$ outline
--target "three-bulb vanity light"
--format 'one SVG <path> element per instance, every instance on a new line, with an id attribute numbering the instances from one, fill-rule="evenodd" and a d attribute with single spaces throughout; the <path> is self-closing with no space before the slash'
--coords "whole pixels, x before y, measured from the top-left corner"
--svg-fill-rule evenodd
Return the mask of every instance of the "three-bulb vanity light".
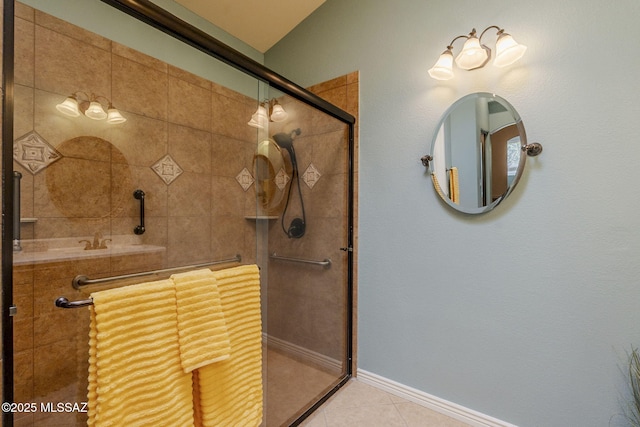
<path id="1" fill-rule="evenodd" d="M 494 65 L 498 67 L 504 67 L 514 63 L 523 56 L 527 48 L 523 45 L 516 43 L 512 36 L 504 32 L 504 30 L 496 26 L 490 26 L 485 29 L 478 39 L 475 28 L 468 35 L 463 35 L 455 37 L 440 56 L 436 63 L 428 72 L 431 77 L 438 80 L 448 80 L 454 77 L 453 68 L 453 44 L 457 39 L 466 38 L 463 48 L 455 60 L 458 67 L 467 70 L 471 70 L 483 67 L 489 60 L 491 56 L 491 49 L 481 43 L 483 35 L 490 29 L 496 29 L 498 37 L 496 43 Z"/>
<path id="2" fill-rule="evenodd" d="M 118 110 L 113 105 L 110 100 L 103 96 L 94 94 L 88 95 L 84 92 L 78 91 L 73 93 L 61 103 L 56 105 L 56 109 L 67 116 L 73 117 L 77 117 L 82 114 L 94 120 L 105 120 L 111 124 L 117 124 L 126 122 L 126 118 L 122 116 Z M 106 101 L 107 109 L 106 112 L 101 100 Z"/>
<path id="3" fill-rule="evenodd" d="M 266 100 L 261 103 L 256 111 L 252 116 L 247 125 L 261 129 L 265 129 L 268 125 L 269 121 L 276 122 L 281 122 L 287 119 L 288 114 L 278 102 L 276 99 Z"/>

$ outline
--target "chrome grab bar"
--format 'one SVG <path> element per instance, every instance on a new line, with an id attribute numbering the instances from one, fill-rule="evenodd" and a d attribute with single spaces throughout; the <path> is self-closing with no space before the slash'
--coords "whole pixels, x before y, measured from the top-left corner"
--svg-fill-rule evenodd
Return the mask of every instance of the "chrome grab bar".
<path id="1" fill-rule="evenodd" d="M 235 262 L 241 262 L 242 259 L 240 254 L 237 254 L 234 258 L 193 265 L 175 267 L 145 272 L 136 273 L 95 279 L 90 279 L 84 275 L 77 275 L 72 281 L 73 288 L 79 290 L 84 286 L 108 282 L 116 280 L 132 278 L 150 275 L 161 274 L 180 270 L 201 268 L 213 265 Z"/>
<path id="2" fill-rule="evenodd" d="M 213 265 L 235 262 L 241 262 L 241 255 L 237 254 L 234 258 L 194 265 L 176 267 L 146 272 L 135 273 L 131 274 L 94 279 L 88 279 L 87 276 L 79 275 L 74 278 L 72 283 L 74 288 L 80 290 L 81 286 L 102 283 L 122 279 L 133 278 L 148 275 L 153 275 L 189 269 L 201 268 Z M 93 305 L 93 299 L 91 298 L 84 300 L 74 301 L 70 301 L 65 297 L 60 297 L 54 301 L 56 307 L 68 309 L 71 308 L 78 308 Z"/>
<path id="3" fill-rule="evenodd" d="M 71 302 L 65 297 L 59 297 L 55 302 L 55 306 L 61 308 L 78 308 L 93 305 L 93 301 L 92 298 L 85 300 L 75 301 Z"/>
<path id="4" fill-rule="evenodd" d="M 323 266 L 329 268 L 332 262 L 331 259 L 327 258 L 321 261 L 303 259 L 280 256 L 274 251 L 270 256 L 271 259 L 301 263 L 317 265 Z"/>

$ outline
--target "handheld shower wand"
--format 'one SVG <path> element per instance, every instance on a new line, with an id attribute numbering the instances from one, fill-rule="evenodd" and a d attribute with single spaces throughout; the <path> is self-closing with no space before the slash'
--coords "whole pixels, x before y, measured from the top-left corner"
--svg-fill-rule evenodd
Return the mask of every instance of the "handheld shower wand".
<path id="1" fill-rule="evenodd" d="M 287 234 L 289 238 L 300 238 L 305 234 L 306 228 L 306 218 L 304 204 L 301 191 L 299 174 L 293 141 L 295 137 L 301 134 L 301 130 L 298 128 L 288 134 L 284 133 L 280 133 L 273 135 L 274 141 L 282 148 L 288 151 L 291 161 L 293 170 L 293 174 L 296 178 L 297 187 L 301 205 L 302 213 L 302 218 L 297 217 L 292 220 L 288 229 L 285 228 L 284 223 L 284 219 L 289 203 L 293 181 L 290 185 L 288 191 L 286 204 L 281 219 L 281 224 L 283 231 Z"/>

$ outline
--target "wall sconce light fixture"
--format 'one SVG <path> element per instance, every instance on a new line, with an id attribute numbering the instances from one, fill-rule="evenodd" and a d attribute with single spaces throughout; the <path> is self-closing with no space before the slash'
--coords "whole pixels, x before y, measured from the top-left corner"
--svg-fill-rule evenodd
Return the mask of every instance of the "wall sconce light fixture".
<path id="1" fill-rule="evenodd" d="M 523 45 L 516 42 L 511 35 L 504 32 L 504 30 L 497 26 L 489 26 L 481 34 L 478 39 L 475 28 L 467 35 L 463 35 L 455 37 L 440 56 L 436 63 L 428 72 L 431 77 L 438 80 L 448 80 L 454 77 L 453 68 L 453 44 L 457 39 L 466 38 L 462 51 L 458 55 L 455 60 L 458 67 L 467 70 L 471 70 L 484 67 L 491 57 L 491 49 L 481 43 L 483 35 L 490 29 L 496 29 L 498 37 L 496 43 L 494 65 L 498 67 L 504 67 L 515 62 L 523 56 L 527 48 Z"/>
<path id="2" fill-rule="evenodd" d="M 67 116 L 73 117 L 77 117 L 82 114 L 94 120 L 105 120 L 111 124 L 125 123 L 127 119 L 121 115 L 119 111 L 114 107 L 110 100 L 103 96 L 94 94 L 88 95 L 84 92 L 78 91 L 73 93 L 61 103 L 56 105 L 56 109 Z M 107 110 L 106 112 L 103 105 L 107 105 Z M 101 99 L 107 102 L 104 104 L 100 101 Z"/>
<path id="3" fill-rule="evenodd" d="M 250 121 L 246 124 L 250 126 L 262 129 L 266 128 L 269 121 L 276 122 L 281 122 L 287 119 L 288 114 L 278 102 L 275 98 L 270 100 L 266 100 L 261 103 L 256 111 L 252 116 Z"/>

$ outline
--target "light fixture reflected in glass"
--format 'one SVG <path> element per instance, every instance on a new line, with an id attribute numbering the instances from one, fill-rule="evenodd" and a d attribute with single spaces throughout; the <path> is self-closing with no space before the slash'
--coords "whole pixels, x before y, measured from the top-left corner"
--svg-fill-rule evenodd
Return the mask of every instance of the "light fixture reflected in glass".
<path id="1" fill-rule="evenodd" d="M 257 117 L 257 113 L 254 113 L 252 116 L 251 120 L 247 123 L 249 126 L 261 129 L 264 129 L 264 125 L 262 125 L 259 121 Z"/>
<path id="2" fill-rule="evenodd" d="M 497 29 L 496 53 L 494 61 L 494 65 L 498 67 L 502 67 L 513 64 L 523 56 L 527 48 L 523 45 L 516 43 L 512 36 L 504 32 L 504 30 L 497 26 L 490 26 L 485 29 L 478 39 L 475 28 L 467 35 L 456 36 L 447 47 L 447 50 L 441 54 L 435 65 L 429 70 L 429 74 L 432 78 L 440 80 L 448 80 L 454 77 L 452 60 L 453 56 L 452 50 L 454 42 L 461 38 L 466 39 L 461 52 L 458 55 L 455 60 L 456 65 L 461 69 L 470 70 L 481 68 L 491 59 L 491 49 L 482 43 L 482 39 L 485 33 L 490 29 Z"/>
<path id="3" fill-rule="evenodd" d="M 86 111 L 84 112 L 85 116 L 95 120 L 103 120 L 107 118 L 107 114 L 104 109 L 100 103 L 96 101 L 92 101 Z"/>
<path id="4" fill-rule="evenodd" d="M 61 103 L 56 105 L 56 109 L 67 116 L 73 117 L 77 117 L 83 114 L 87 117 L 96 120 L 105 120 L 111 124 L 123 123 L 127 120 L 112 104 L 106 97 L 94 94 L 88 95 L 84 92 L 78 91 L 69 96 Z M 100 99 L 106 100 L 106 104 L 101 103 Z M 106 112 L 104 106 L 105 104 L 108 105 Z"/>
<path id="5" fill-rule="evenodd" d="M 61 103 L 56 105 L 56 108 L 62 113 L 72 117 L 77 117 L 81 114 L 79 110 L 77 99 L 73 94 L 67 98 Z"/>
<path id="6" fill-rule="evenodd" d="M 126 122 L 127 119 L 121 115 L 121 113 L 111 105 L 110 105 L 107 112 L 107 122 L 111 124 L 118 124 Z"/>
<path id="7" fill-rule="evenodd" d="M 258 108 L 252 116 L 250 122 L 249 120 L 248 125 L 261 129 L 265 129 L 269 121 L 268 114 L 266 108 L 263 103 L 258 106 Z"/>
<path id="8" fill-rule="evenodd" d="M 261 129 L 265 129 L 268 125 L 269 121 L 276 122 L 283 122 L 288 118 L 288 114 L 276 99 L 266 100 L 261 103 L 256 111 L 252 116 L 247 125 Z"/>
<path id="9" fill-rule="evenodd" d="M 287 119 L 288 115 L 288 114 L 283 108 L 276 100 L 275 103 L 272 108 L 272 112 L 270 116 L 270 119 L 274 122 L 282 122 Z"/>

